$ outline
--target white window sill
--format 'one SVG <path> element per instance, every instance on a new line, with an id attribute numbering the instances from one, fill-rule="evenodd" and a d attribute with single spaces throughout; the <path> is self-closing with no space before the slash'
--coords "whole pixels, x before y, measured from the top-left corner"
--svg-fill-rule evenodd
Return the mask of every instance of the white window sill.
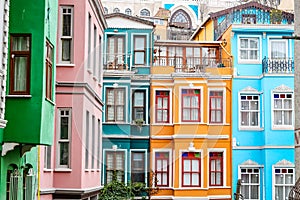
<path id="1" fill-rule="evenodd" d="M 273 130 L 294 130 L 294 127 L 292 126 L 283 126 L 285 125 L 281 126 L 274 126 L 273 124 L 272 129 Z"/>
<path id="2" fill-rule="evenodd" d="M 55 102 L 54 102 L 51 100 L 47 98 L 44 99 L 49 102 L 51 104 L 55 106 Z"/>
<path id="3" fill-rule="evenodd" d="M 232 187 L 228 186 L 209 186 L 210 189 L 222 189 L 226 188 L 230 189 Z"/>
<path id="4" fill-rule="evenodd" d="M 49 169 L 45 168 L 42 170 L 46 173 L 53 172 L 53 169 Z"/>
<path id="5" fill-rule="evenodd" d="M 30 98 L 33 96 L 31 95 L 6 95 L 6 97 L 11 98 L 11 97 L 18 98 Z"/>
<path id="6" fill-rule="evenodd" d="M 238 60 L 238 64 L 262 64 L 261 60 Z"/>
<path id="7" fill-rule="evenodd" d="M 54 171 L 57 172 L 72 172 L 72 169 L 68 168 L 55 168 Z"/>
<path id="8" fill-rule="evenodd" d="M 73 63 L 58 63 L 57 62 L 56 67 L 75 67 L 75 64 Z"/>
<path id="9" fill-rule="evenodd" d="M 239 130 L 242 131 L 263 131 L 264 129 L 265 128 L 257 127 L 239 127 Z"/>

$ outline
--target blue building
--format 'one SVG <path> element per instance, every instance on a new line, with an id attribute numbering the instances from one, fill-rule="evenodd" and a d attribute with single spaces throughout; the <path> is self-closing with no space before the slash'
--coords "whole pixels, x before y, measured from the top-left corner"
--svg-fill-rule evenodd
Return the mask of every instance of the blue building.
<path id="1" fill-rule="evenodd" d="M 216 40 L 226 41 L 228 50 L 234 58 L 234 64 L 232 88 L 232 161 L 233 177 L 232 192 L 237 194 L 237 181 L 241 178 L 241 195 L 247 200 L 270 199 L 281 200 L 286 199 L 295 181 L 294 150 L 294 64 L 293 60 L 294 54 L 294 40 L 285 39 L 281 36 L 291 36 L 293 32 L 293 14 L 270 8 L 254 2 L 241 5 L 212 14 L 211 17 L 214 21 L 214 36 Z"/>
<path id="2" fill-rule="evenodd" d="M 105 16 L 107 21 L 108 27 L 105 31 L 104 42 L 104 56 L 103 99 L 105 104 L 104 108 L 103 129 L 103 174 L 102 183 L 105 184 L 111 181 L 114 173 L 116 173 L 117 179 L 124 182 L 140 182 L 147 183 L 149 160 L 149 114 L 150 69 L 152 62 L 153 38 L 153 23 L 139 18 L 120 13 L 113 13 Z"/>

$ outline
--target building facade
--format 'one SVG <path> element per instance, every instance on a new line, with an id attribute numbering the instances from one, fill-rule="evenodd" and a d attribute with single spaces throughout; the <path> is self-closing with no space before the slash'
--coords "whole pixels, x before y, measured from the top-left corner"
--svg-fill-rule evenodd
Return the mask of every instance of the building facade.
<path id="1" fill-rule="evenodd" d="M 102 144 L 102 114 L 103 110 L 102 91 L 102 78 L 103 74 L 102 63 L 102 46 L 104 31 L 106 24 L 104 17 L 103 8 L 100 1 L 96 0 L 88 1 L 81 1 L 59 0 L 58 5 L 57 52 L 56 56 L 57 62 L 56 85 L 55 133 L 53 146 L 46 146 L 41 148 L 40 154 L 41 158 L 40 162 L 41 184 L 40 191 L 41 199 L 83 199 L 94 200 L 98 198 L 100 188 Z"/>
<path id="2" fill-rule="evenodd" d="M 151 104 L 150 149 L 150 166 L 156 177 L 156 185 L 159 189 L 158 193 L 151 197 L 151 199 L 231 199 L 231 184 L 232 180 L 231 173 L 231 88 L 232 70 L 230 57 L 221 57 L 222 51 L 221 42 L 181 41 L 156 41 L 154 48 L 154 63 L 151 72 L 151 95 L 150 100 Z"/>
<path id="3" fill-rule="evenodd" d="M 250 2 L 236 7 L 211 14 L 211 18 L 206 22 L 207 30 L 214 30 L 208 34 L 213 34 L 215 39 L 227 44 L 225 49 L 234 57 L 233 68 L 232 93 L 232 156 L 233 192 L 246 199 L 286 199 L 295 181 L 294 142 L 294 53 L 294 40 L 285 39 L 281 36 L 291 36 L 294 31 L 293 25 L 294 19 L 293 14 L 271 8 L 254 2 Z M 198 36 L 203 38 L 204 32 L 203 28 Z M 241 190 L 237 189 L 239 180 Z"/>
<path id="4" fill-rule="evenodd" d="M 2 144 L 1 149 L 0 167 L 1 171 L 0 184 L 0 199 L 34 199 L 37 194 L 36 192 L 39 184 L 38 173 L 38 150 L 37 145 L 51 145 L 53 141 L 54 127 L 54 103 L 55 99 L 54 95 L 55 89 L 54 85 L 55 71 L 55 58 L 57 15 L 57 1 L 17 1 L 1 1 L 1 12 L 1 31 L 1 75 L 1 82 L 4 83 L 5 79 L 3 75 L 7 74 L 6 90 L 1 86 L 1 94 L 6 95 L 5 108 L 5 118 L 8 122 L 0 138 Z M 3 97 L 1 96 L 1 123 L 3 128 L 4 105 Z M 6 63 L 8 67 L 6 71 Z"/>
<path id="5" fill-rule="evenodd" d="M 148 184 L 149 166 L 149 125 L 150 121 L 149 114 L 150 103 L 149 99 L 150 85 L 150 67 L 152 64 L 153 40 L 153 23 L 149 21 L 120 13 L 114 13 L 106 15 L 108 27 L 105 31 L 104 42 L 105 40 L 104 55 L 103 97 L 105 105 L 104 107 L 103 128 L 103 163 L 102 184 L 108 184 L 115 176 L 118 180 L 126 183 L 131 182 L 140 182 Z"/>

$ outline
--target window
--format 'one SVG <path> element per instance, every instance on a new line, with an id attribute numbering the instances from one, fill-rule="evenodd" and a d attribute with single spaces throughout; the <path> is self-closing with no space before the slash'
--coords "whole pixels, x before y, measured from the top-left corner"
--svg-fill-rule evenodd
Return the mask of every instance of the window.
<path id="1" fill-rule="evenodd" d="M 124 36 L 108 36 L 108 40 L 107 59 L 107 63 L 109 68 L 110 66 L 115 67 L 119 64 L 120 65 L 125 63 L 125 44 L 124 40 L 125 40 Z"/>
<path id="2" fill-rule="evenodd" d="M 191 19 L 190 17 L 187 12 L 186 12 L 182 9 L 180 9 L 175 12 L 174 13 L 171 17 L 170 22 L 170 24 L 187 29 L 193 28 L 192 27 Z"/>
<path id="3" fill-rule="evenodd" d="M 118 8 L 114 8 L 113 11 L 113 13 L 120 13 L 120 9 Z"/>
<path id="4" fill-rule="evenodd" d="M 259 172 L 259 168 L 241 168 L 241 177 L 242 181 L 241 186 L 241 192 L 244 196 L 244 199 L 247 200 L 256 200 L 260 199 L 259 192 L 260 183 L 259 182 L 260 176 Z"/>
<path id="5" fill-rule="evenodd" d="M 21 94 L 29 95 L 30 93 L 30 69 L 31 47 L 31 36 L 29 35 L 21 34 L 19 35 L 12 35 L 10 36 L 11 40 L 10 49 L 10 85 L 9 94 L 18 95 L 18 94 L 23 95 Z"/>
<path id="6" fill-rule="evenodd" d="M 32 166 L 29 166 L 27 164 L 23 170 L 23 198 L 24 200 L 31 199 L 35 199 L 35 189 L 36 184 L 35 182 L 36 178 L 34 174 L 34 172 Z M 12 199 L 14 199 L 13 197 Z"/>
<path id="7" fill-rule="evenodd" d="M 58 137 L 58 167 L 67 168 L 71 167 L 70 166 L 70 146 L 71 126 L 71 109 L 68 108 L 64 109 L 60 108 L 62 109 L 58 109 L 59 113 L 59 117 L 58 118 L 59 122 L 58 123 L 59 127 L 58 130 L 59 132 Z"/>
<path id="8" fill-rule="evenodd" d="M 119 89 L 113 88 L 107 88 L 106 93 L 107 93 L 106 98 L 106 120 L 109 122 L 115 122 L 119 121 L 124 122 L 125 120 L 125 89 L 123 88 L 117 88 Z"/>
<path id="9" fill-rule="evenodd" d="M 108 8 L 104 7 L 104 14 L 108 14 Z"/>
<path id="10" fill-rule="evenodd" d="M 7 170 L 6 179 L 6 200 L 17 200 L 16 194 L 18 194 L 19 190 L 18 188 L 19 182 L 21 179 L 20 173 L 16 166 L 14 165 L 10 165 Z"/>
<path id="11" fill-rule="evenodd" d="M 156 186 L 167 187 L 169 186 L 169 175 L 170 171 L 169 166 L 169 152 L 155 152 L 155 172 L 157 180 L 156 185 Z"/>
<path id="12" fill-rule="evenodd" d="M 146 183 L 145 182 L 145 153 L 143 152 L 132 152 L 131 155 L 131 182 L 135 183 L 136 182 Z"/>
<path id="13" fill-rule="evenodd" d="M 127 8 L 125 11 L 125 14 L 130 15 L 132 15 L 132 13 L 131 9 Z"/>
<path id="14" fill-rule="evenodd" d="M 221 91 L 210 91 L 209 96 L 210 99 L 209 114 L 210 123 L 222 123 L 223 121 L 223 92 Z"/>
<path id="15" fill-rule="evenodd" d="M 52 100 L 53 96 L 52 80 L 53 70 L 53 47 L 47 40 L 46 45 L 46 98 L 50 100 Z"/>
<path id="16" fill-rule="evenodd" d="M 259 125 L 259 96 L 257 95 L 241 95 L 240 98 L 240 108 L 241 122 L 240 126 L 247 127 L 258 127 Z"/>
<path id="17" fill-rule="evenodd" d="M 114 176 L 118 181 L 123 182 L 125 181 L 124 171 L 126 170 L 124 169 L 125 163 L 125 152 L 115 151 L 113 152 L 106 152 L 106 183 L 108 183 L 112 181 Z"/>
<path id="18" fill-rule="evenodd" d="M 146 9 L 142 9 L 140 12 L 140 16 L 150 16 L 150 11 Z"/>
<path id="19" fill-rule="evenodd" d="M 92 145 L 91 143 L 92 149 L 91 153 L 92 155 L 92 165 L 91 163 L 92 167 L 90 168 L 94 169 L 95 167 L 95 144 L 96 140 L 95 142 L 95 117 L 96 116 L 92 115 L 92 142 L 91 140 Z"/>
<path id="20" fill-rule="evenodd" d="M 240 42 L 239 53 L 240 54 L 239 57 L 240 60 L 253 61 L 258 61 L 259 59 L 259 39 L 257 38 L 240 38 L 239 41 Z"/>
<path id="21" fill-rule="evenodd" d="M 287 57 L 287 40 L 277 39 L 271 39 L 270 42 L 271 49 L 270 47 L 271 53 L 270 51 L 271 55 L 271 59 L 286 59 Z"/>
<path id="22" fill-rule="evenodd" d="M 85 141 L 86 139 L 85 144 L 85 169 L 88 169 L 89 167 L 89 139 L 90 135 L 89 137 L 90 133 L 90 122 L 89 111 L 86 111 L 86 136 Z"/>
<path id="23" fill-rule="evenodd" d="M 273 103 L 274 121 L 274 125 L 279 126 L 281 126 L 292 125 L 293 117 L 292 118 L 293 112 L 293 98 L 292 93 L 274 93 L 273 96 Z"/>
<path id="24" fill-rule="evenodd" d="M 88 14 L 88 60 L 87 65 L 88 63 L 87 69 L 91 70 L 91 66 L 92 62 L 91 61 L 92 57 L 91 52 L 92 45 L 91 43 L 92 37 L 91 39 L 92 35 L 91 37 L 92 32 L 91 29 L 92 24 L 91 26 L 92 22 L 91 16 L 92 15 Z"/>
<path id="25" fill-rule="evenodd" d="M 200 89 L 182 89 L 182 121 L 187 122 L 199 122 L 200 120 Z"/>
<path id="26" fill-rule="evenodd" d="M 275 168 L 274 171 L 275 177 L 275 181 L 274 185 L 275 189 L 275 200 L 279 200 L 288 199 L 288 196 L 290 191 L 294 185 L 294 169 L 292 168 Z"/>
<path id="27" fill-rule="evenodd" d="M 51 169 L 51 146 L 45 146 L 44 151 L 44 168 L 47 169 Z"/>
<path id="28" fill-rule="evenodd" d="M 209 155 L 209 168 L 210 182 L 210 186 L 222 186 L 223 184 L 223 152 L 210 152 Z"/>
<path id="29" fill-rule="evenodd" d="M 196 186 L 200 187 L 201 173 L 200 154 L 199 152 L 185 152 L 183 153 L 182 154 L 182 186 L 192 187 Z"/>
<path id="30" fill-rule="evenodd" d="M 146 37 L 144 36 L 134 36 L 134 64 L 137 65 L 144 65 L 146 61 Z"/>
<path id="31" fill-rule="evenodd" d="M 156 118 L 156 123 L 169 123 L 169 115 L 170 109 L 169 111 L 170 103 L 170 96 L 169 91 L 156 91 L 156 104 L 155 102 L 156 108 L 156 115 L 155 120 Z"/>
<path id="32" fill-rule="evenodd" d="M 101 159 L 100 157 L 101 153 L 100 153 L 102 148 L 101 145 L 101 140 L 102 142 L 101 137 L 101 122 L 99 118 L 98 120 L 98 128 L 97 126 L 98 132 L 98 140 L 97 138 L 98 144 L 98 148 L 96 149 L 97 155 L 96 160 L 97 158 L 97 169 L 100 169 L 100 165 Z"/>
<path id="33" fill-rule="evenodd" d="M 60 61 L 64 63 L 71 63 L 72 59 L 72 52 L 73 32 L 73 7 L 62 7 L 61 12 L 61 33 L 60 40 L 61 44 Z"/>
<path id="34" fill-rule="evenodd" d="M 133 120 L 142 119 L 143 119 L 145 123 L 146 120 L 145 105 L 145 94 L 146 96 L 145 90 L 135 90 L 133 94 L 133 103 L 132 107 L 133 111 Z"/>
<path id="35" fill-rule="evenodd" d="M 97 63 L 97 59 L 96 61 L 97 57 L 97 28 L 98 27 L 94 26 L 94 37 L 93 41 L 94 41 L 93 58 L 93 73 L 94 77 L 97 77 L 96 73 L 97 67 L 96 69 Z"/>

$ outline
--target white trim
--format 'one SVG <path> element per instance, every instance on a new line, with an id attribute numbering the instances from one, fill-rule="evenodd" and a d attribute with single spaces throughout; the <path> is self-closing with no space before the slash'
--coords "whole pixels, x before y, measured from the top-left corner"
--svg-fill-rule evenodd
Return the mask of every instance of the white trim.
<path id="1" fill-rule="evenodd" d="M 225 125 L 226 123 L 226 112 L 227 114 L 226 109 L 226 89 L 224 88 L 212 88 L 210 87 L 208 88 L 207 103 L 208 101 L 207 106 L 208 104 L 207 109 L 207 124 L 210 125 Z M 221 123 L 210 123 L 210 92 L 213 91 L 221 91 L 223 92 L 222 105 L 222 115 L 223 113 L 222 119 L 223 119 Z"/>
<path id="2" fill-rule="evenodd" d="M 199 135 L 191 134 L 177 134 L 175 135 L 170 135 L 172 136 L 166 135 L 160 136 L 156 136 L 154 135 L 150 137 L 153 139 L 213 139 L 211 140 L 220 139 L 230 139 L 229 134 L 227 135 L 213 135 L 203 134 Z"/>
<path id="3" fill-rule="evenodd" d="M 179 162 L 181 163 L 178 163 L 179 168 L 178 172 L 179 188 L 183 190 L 189 190 L 198 189 L 196 190 L 207 189 L 205 188 L 204 187 L 204 154 L 202 149 L 195 149 L 192 151 L 191 151 L 187 148 L 188 149 L 179 149 Z M 182 183 L 182 153 L 184 152 L 196 152 L 200 153 L 200 167 L 201 167 L 200 171 L 201 179 L 199 180 L 200 182 L 200 187 L 196 187 L 194 186 L 190 187 L 184 186 L 183 188 Z"/>
<path id="4" fill-rule="evenodd" d="M 173 118 L 172 107 L 173 109 L 173 93 L 171 88 L 155 88 L 154 87 L 152 96 L 153 100 L 153 104 L 155 105 L 156 99 L 156 91 L 168 91 L 169 93 L 169 114 L 168 112 L 169 118 L 169 123 L 156 123 L 156 108 L 154 105 L 154 112 L 152 112 L 152 119 L 154 119 L 152 123 L 155 125 L 173 125 L 172 123 L 174 119 Z"/>
<path id="5" fill-rule="evenodd" d="M 128 173 L 127 168 L 128 164 L 126 163 L 128 163 L 127 158 L 127 153 L 128 153 L 127 149 L 113 149 L 113 146 L 112 149 L 103 149 L 103 157 L 102 155 L 103 160 L 102 164 L 103 168 L 102 173 L 102 183 L 104 186 L 105 182 L 105 178 L 106 174 L 105 176 L 106 170 L 105 166 L 106 164 L 106 152 L 115 152 L 113 151 L 120 152 L 124 152 L 124 166 L 125 164 L 124 169 L 124 183 L 127 183 L 127 171 Z"/>
<path id="6" fill-rule="evenodd" d="M 204 105 L 203 86 L 196 86 L 192 85 L 194 86 L 179 86 L 178 90 L 179 94 L 179 96 L 178 103 L 179 107 L 178 111 L 179 110 L 178 114 L 179 120 L 178 118 L 179 123 L 184 124 L 192 124 L 203 123 L 204 110 L 203 110 Z M 200 91 L 200 103 L 199 101 L 200 107 L 200 114 L 199 112 L 200 121 L 196 121 L 195 123 L 194 121 L 188 122 L 190 121 L 184 122 L 182 120 L 182 105 L 183 107 L 182 100 L 182 90 L 184 89 L 188 89 L 186 90 L 194 89 L 192 90 L 199 89 Z M 186 81 L 185 83 L 187 83 Z M 193 83 L 195 83 L 194 81 Z M 175 94 L 174 97 L 175 98 Z M 174 100 L 175 103 L 175 99 Z"/>
<path id="7" fill-rule="evenodd" d="M 57 145 L 56 150 L 56 159 L 55 168 L 66 169 L 71 169 L 71 164 L 72 158 L 71 160 L 72 140 L 72 108 L 68 107 L 58 107 L 57 110 L 57 120 L 56 129 L 57 127 L 56 142 Z M 61 111 L 65 111 L 64 112 L 68 111 L 69 113 L 68 115 L 64 115 L 64 117 L 68 117 L 68 139 L 60 139 L 60 129 L 61 131 L 60 125 L 62 114 L 61 116 Z M 68 161 L 68 165 L 60 165 L 60 145 L 59 143 L 61 142 L 65 142 L 69 144 L 69 148 L 68 150 L 69 156 L 68 154 L 69 159 Z"/>
<path id="8" fill-rule="evenodd" d="M 226 181 L 227 169 L 227 164 L 226 159 L 227 157 L 226 148 L 208 148 L 207 151 L 208 152 L 207 155 L 207 170 L 208 168 L 207 173 L 207 178 L 208 176 L 207 180 L 208 182 L 207 184 L 208 188 L 221 188 L 226 187 L 227 179 Z M 210 180 L 209 171 L 210 167 L 208 166 L 210 166 L 209 159 L 210 161 L 209 153 L 211 152 L 222 152 L 223 154 L 223 184 L 222 186 L 210 186 Z"/>
<path id="9" fill-rule="evenodd" d="M 130 149 L 130 153 L 129 151 L 130 155 L 129 165 L 130 173 L 130 179 L 132 182 L 131 178 L 132 170 L 131 166 L 132 160 L 132 152 L 143 152 L 144 154 L 144 167 L 145 181 L 144 179 L 146 186 L 148 183 L 148 178 L 147 174 L 148 168 L 147 169 L 148 165 L 148 159 L 147 154 L 148 156 L 147 151 L 147 149 Z M 125 164 L 126 166 L 126 163 Z"/>
<path id="10" fill-rule="evenodd" d="M 153 148 L 152 151 L 152 159 L 151 164 L 152 162 L 152 168 L 150 167 L 152 169 L 156 170 L 155 167 L 155 153 L 158 152 L 168 152 L 169 154 L 169 164 L 168 162 L 169 168 L 169 186 L 167 187 L 161 187 L 161 186 L 158 188 L 164 188 L 169 189 L 173 187 L 174 185 L 173 177 L 175 177 L 175 174 L 172 173 L 173 172 L 173 168 L 175 164 L 173 161 L 172 150 L 171 148 Z M 154 186 L 154 181 L 152 186 L 153 188 Z M 175 173 L 175 169 L 174 172 Z"/>
<path id="11" fill-rule="evenodd" d="M 234 149 L 238 149 L 253 150 L 271 149 L 294 149 L 294 145 L 288 146 L 275 146 L 265 145 L 263 146 L 237 146 L 231 147 Z"/>
<path id="12" fill-rule="evenodd" d="M 262 40 L 261 35 L 237 35 L 237 49 L 238 47 L 237 54 L 237 63 L 240 64 L 261 64 L 262 60 Z M 251 39 L 257 38 L 258 40 L 258 58 L 255 60 L 245 59 L 241 59 L 240 56 L 240 38 Z"/>

